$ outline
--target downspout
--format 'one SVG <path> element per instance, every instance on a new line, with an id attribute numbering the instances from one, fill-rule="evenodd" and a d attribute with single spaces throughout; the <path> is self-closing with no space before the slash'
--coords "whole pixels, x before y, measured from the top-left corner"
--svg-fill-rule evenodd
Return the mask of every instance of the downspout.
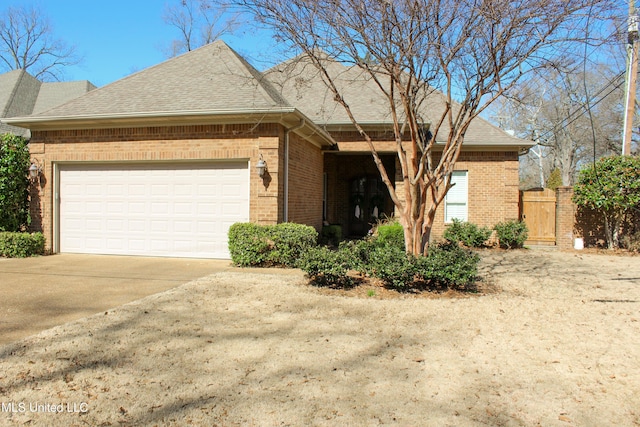
<path id="1" fill-rule="evenodd" d="M 288 222 L 289 200 L 289 136 L 290 132 L 295 131 L 303 127 L 306 123 L 305 119 L 301 119 L 300 123 L 293 127 L 289 128 L 285 128 L 284 143 L 284 161 L 283 174 L 284 190 L 283 222 Z"/>

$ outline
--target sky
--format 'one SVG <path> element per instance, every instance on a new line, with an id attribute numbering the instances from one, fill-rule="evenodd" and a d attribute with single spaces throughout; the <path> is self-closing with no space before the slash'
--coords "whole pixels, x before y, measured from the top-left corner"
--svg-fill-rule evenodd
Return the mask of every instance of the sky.
<path id="1" fill-rule="evenodd" d="M 8 6 L 36 5 L 49 20 L 53 28 L 53 34 L 70 45 L 76 45 L 77 53 L 84 59 L 80 65 L 65 68 L 63 81 L 88 80 L 100 87 L 120 79 L 135 72 L 160 63 L 168 58 L 162 50 L 178 35 L 177 29 L 164 23 L 162 17 L 165 4 L 175 4 L 179 0 L 42 0 L 38 1 L 16 0 L 0 0 L 0 10 L 5 10 Z M 232 36 L 223 37 L 223 40 L 255 66 L 261 69 L 261 55 L 274 48 L 275 44 L 267 32 L 259 32 L 254 29 L 245 29 Z"/>

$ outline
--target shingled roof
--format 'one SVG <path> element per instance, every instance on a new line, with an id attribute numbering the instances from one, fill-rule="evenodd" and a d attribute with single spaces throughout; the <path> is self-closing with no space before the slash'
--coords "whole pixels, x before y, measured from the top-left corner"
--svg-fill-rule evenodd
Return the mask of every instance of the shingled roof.
<path id="1" fill-rule="evenodd" d="M 351 122 L 343 106 L 338 103 L 322 79 L 322 75 L 306 56 L 302 55 L 277 65 L 263 73 L 290 103 L 297 106 L 302 112 L 327 130 L 345 129 L 351 126 Z M 336 61 L 326 58 L 324 66 L 344 99 L 349 106 L 356 120 L 363 126 L 382 126 L 387 125 L 390 129 L 393 123 L 388 100 L 368 73 L 356 66 L 346 66 Z M 509 146 L 529 146 L 534 144 L 511 135 L 478 116 L 472 123 L 465 137 L 464 145 Z M 434 122 L 445 108 L 445 96 L 440 92 L 435 90 L 426 96 L 423 106 L 423 118 L 427 123 Z M 449 128 L 445 122 L 436 136 L 436 142 L 444 142 L 448 136 Z"/>
<path id="2" fill-rule="evenodd" d="M 339 130 L 354 129 L 343 107 L 338 104 L 323 82 L 320 72 L 303 56 L 296 57 L 262 73 L 257 70 L 221 40 L 210 44 L 129 76 L 51 109 L 35 111 L 34 115 L 6 120 L 11 124 L 37 129 L 165 125 L 173 122 L 181 124 L 211 122 L 243 123 L 254 122 L 258 116 L 262 122 L 274 121 L 291 128 L 302 122 L 305 128 L 295 131 L 304 135 L 317 135 L 322 144 L 333 143 L 330 133 Z M 335 81 L 358 122 L 366 126 L 384 126 L 392 123 L 388 102 L 371 77 L 357 67 L 348 67 L 335 61 L 327 60 L 327 70 Z M 528 142 L 511 136 L 479 117 L 470 127 L 465 140 L 465 145 L 512 146 L 526 146 Z M 434 119 L 428 115 L 445 103 L 442 93 L 434 92 L 426 102 L 425 120 Z M 447 135 L 447 129 L 441 129 L 436 139 L 441 142 Z"/>
<path id="3" fill-rule="evenodd" d="M 31 117 L 34 122 L 52 120 L 68 120 L 87 118 L 131 118 L 135 117 L 168 116 L 210 113 L 231 113 L 263 111 L 288 110 L 294 109 L 271 86 L 262 75 L 222 41 L 217 41 L 129 76 L 91 92 L 79 98 Z"/>
<path id="4" fill-rule="evenodd" d="M 24 116 L 38 113 L 61 104 L 95 89 L 94 85 L 88 81 L 56 82 L 42 82 L 23 70 L 14 70 L 0 75 L 0 118 L 6 118 Z M 29 132 L 27 129 L 0 123 L 0 133 L 10 132 L 22 136 L 28 136 Z"/>

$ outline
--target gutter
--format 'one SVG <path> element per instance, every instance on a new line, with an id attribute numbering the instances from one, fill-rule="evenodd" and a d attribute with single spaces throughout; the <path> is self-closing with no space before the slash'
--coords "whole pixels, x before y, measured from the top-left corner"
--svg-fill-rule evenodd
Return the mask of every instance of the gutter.
<path id="1" fill-rule="evenodd" d="M 289 200 L 289 151 L 290 133 L 300 129 L 306 125 L 306 121 L 303 117 L 300 121 L 300 123 L 290 128 L 285 128 L 284 143 L 284 164 L 283 171 L 284 191 L 283 214 L 283 222 L 288 222 Z"/>

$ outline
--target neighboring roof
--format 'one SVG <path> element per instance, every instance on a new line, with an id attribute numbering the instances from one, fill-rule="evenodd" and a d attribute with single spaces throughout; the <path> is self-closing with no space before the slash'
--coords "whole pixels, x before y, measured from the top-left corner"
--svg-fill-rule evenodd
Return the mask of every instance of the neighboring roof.
<path id="1" fill-rule="evenodd" d="M 43 111 L 61 104 L 82 95 L 95 88 L 93 84 L 87 81 L 59 82 L 41 82 L 24 70 L 13 70 L 0 75 L 0 118 L 7 118 L 25 116 Z M 0 122 L 0 133 L 10 132 L 22 136 L 29 136 L 29 131 L 25 128 L 13 126 Z"/>
<path id="2" fill-rule="evenodd" d="M 10 117 L 27 115 L 32 113 L 42 83 L 23 70 L 14 70 L 0 75 L 0 117 Z M 28 130 L 21 128 L 0 123 L 0 133 L 5 133 L 9 132 L 22 136 L 28 136 Z"/>

